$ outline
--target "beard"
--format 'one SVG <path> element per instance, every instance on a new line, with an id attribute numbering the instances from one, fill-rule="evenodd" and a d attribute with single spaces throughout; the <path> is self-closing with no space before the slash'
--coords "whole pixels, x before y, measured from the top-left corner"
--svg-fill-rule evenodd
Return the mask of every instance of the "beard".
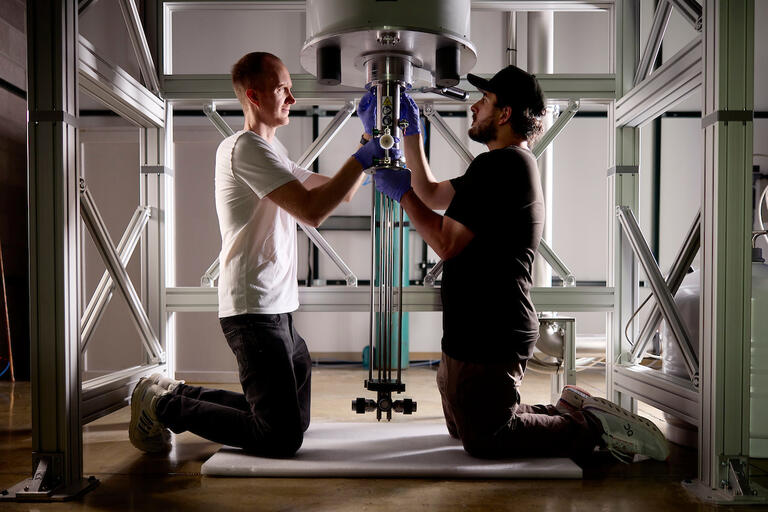
<path id="1" fill-rule="evenodd" d="M 474 141 L 483 144 L 495 139 L 497 134 L 497 128 L 493 118 L 487 118 L 484 122 L 480 123 L 475 126 L 470 128 L 468 132 L 469 137 Z"/>

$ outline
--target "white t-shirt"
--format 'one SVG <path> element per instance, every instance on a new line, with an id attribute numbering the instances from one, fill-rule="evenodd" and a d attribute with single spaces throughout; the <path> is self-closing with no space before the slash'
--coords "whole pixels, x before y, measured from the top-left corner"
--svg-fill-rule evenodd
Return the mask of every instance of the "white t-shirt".
<path id="1" fill-rule="evenodd" d="M 243 314 L 275 314 L 295 311 L 299 306 L 297 276 L 297 228 L 295 218 L 271 201 L 263 198 L 277 188 L 292 180 L 303 182 L 311 176 L 312 172 L 299 167 L 286 156 L 285 151 L 275 139 L 272 145 L 256 133 L 249 131 L 239 131 L 221 141 L 216 154 L 215 183 L 215 198 L 222 242 L 218 288 L 220 318 Z"/>

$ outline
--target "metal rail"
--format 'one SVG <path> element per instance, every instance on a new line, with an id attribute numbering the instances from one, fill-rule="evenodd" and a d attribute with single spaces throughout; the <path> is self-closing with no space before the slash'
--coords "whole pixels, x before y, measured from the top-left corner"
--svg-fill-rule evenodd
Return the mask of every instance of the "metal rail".
<path id="1" fill-rule="evenodd" d="M 148 84 L 150 89 L 156 94 L 160 94 L 160 86 L 157 73 L 138 11 L 134 0 L 119 0 L 120 6 L 134 51 L 136 55 L 139 67 L 142 75 Z"/>
<path id="2" fill-rule="evenodd" d="M 672 11 L 672 7 L 669 0 L 660 0 L 656 8 L 652 25 L 649 37 L 635 73 L 633 84 L 635 86 L 647 77 L 651 72 L 655 61 L 659 52 L 661 45 Z"/>

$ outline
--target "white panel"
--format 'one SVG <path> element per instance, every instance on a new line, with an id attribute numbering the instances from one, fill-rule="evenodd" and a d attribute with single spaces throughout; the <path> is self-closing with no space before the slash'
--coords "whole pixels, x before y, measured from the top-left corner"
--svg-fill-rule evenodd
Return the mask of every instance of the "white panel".
<path id="1" fill-rule="evenodd" d="M 363 349 L 369 342 L 368 328 L 369 316 L 368 312 L 340 313 L 317 313 L 303 312 L 294 314 L 295 326 L 306 342 L 311 352 L 351 352 L 361 354 Z"/>
<path id="2" fill-rule="evenodd" d="M 562 132 L 556 142 L 555 160 L 553 220 L 553 248 L 575 275 L 577 280 L 595 280 L 604 281 L 606 277 L 606 238 L 607 232 L 605 206 L 607 200 L 606 177 L 607 146 L 605 142 L 607 131 L 607 118 L 574 118 Z"/>
<path id="3" fill-rule="evenodd" d="M 192 373 L 211 372 L 210 381 L 203 376 L 198 378 L 203 382 L 221 382 L 221 373 L 233 372 L 229 378 L 236 383 L 237 367 L 236 360 L 223 335 L 216 312 L 206 312 L 204 313 L 176 313 L 176 368 L 177 376 Z"/>
<path id="4" fill-rule="evenodd" d="M 351 117 L 328 144 L 318 159 L 319 172 L 324 175 L 329 176 L 335 175 L 353 153 L 357 150 L 363 130 L 360 120 L 356 117 Z M 370 215 L 371 209 L 371 193 L 370 184 L 360 188 L 349 203 L 341 203 L 332 215 Z M 312 141 L 311 118 L 307 118 L 308 124 L 304 133 L 306 142 L 299 156 Z M 333 118 L 329 116 L 324 116 L 319 119 L 318 127 L 320 134 L 326 128 Z M 347 261 L 348 265 L 357 273 L 356 269 Z M 346 256 L 342 254 L 342 258 L 346 260 Z"/>
<path id="5" fill-rule="evenodd" d="M 321 231 L 321 233 L 342 259 L 350 268 L 359 280 L 370 280 L 370 235 L 368 231 Z M 319 278 L 323 279 L 344 280 L 344 275 L 324 252 L 320 250 L 319 263 Z"/>
<path id="6" fill-rule="evenodd" d="M 214 198 L 214 177 L 215 155 L 221 136 L 211 127 L 195 129 L 176 127 L 174 131 L 175 143 L 175 159 L 176 245 L 176 282 L 178 286 L 199 286 L 202 275 L 220 251 L 220 238 Z"/>
<path id="7" fill-rule="evenodd" d="M 232 65 L 246 53 L 254 51 L 263 51 L 272 53 L 281 58 L 291 73 L 305 73 L 299 62 L 299 54 L 305 38 L 304 12 L 261 11 L 250 9 L 241 10 L 205 11 L 182 11 L 174 13 L 172 17 L 173 58 L 173 74 L 209 74 L 230 73 Z"/>
<path id="8" fill-rule="evenodd" d="M 703 156 L 701 122 L 699 118 L 663 118 L 662 123 L 661 173 L 659 257 L 662 274 L 668 272 L 698 210 L 701 202 L 700 194 L 702 183 Z M 692 263 L 697 267 L 699 257 Z"/>
<path id="9" fill-rule="evenodd" d="M 555 26 L 554 47 L 554 73 L 608 73 L 610 68 L 609 54 L 610 43 L 608 31 L 610 18 L 608 12 L 555 12 L 554 17 Z"/>
<path id="10" fill-rule="evenodd" d="M 471 72 L 476 74 L 481 73 L 494 73 L 506 65 L 505 13 L 491 11 L 471 11 L 471 39 L 477 50 L 477 62 Z"/>

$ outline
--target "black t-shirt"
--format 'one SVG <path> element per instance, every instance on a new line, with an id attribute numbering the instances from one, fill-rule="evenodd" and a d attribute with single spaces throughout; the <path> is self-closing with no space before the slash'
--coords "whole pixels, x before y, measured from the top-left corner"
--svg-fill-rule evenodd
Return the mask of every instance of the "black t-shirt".
<path id="1" fill-rule="evenodd" d="M 514 146 L 482 153 L 474 159 L 463 176 L 450 180 L 456 192 L 445 214 L 474 232 L 474 237 L 458 255 L 444 262 L 441 293 L 443 306 L 443 351 L 455 359 L 478 362 L 505 361 L 515 355 L 522 360 L 530 358 L 538 335 L 539 323 L 529 292 L 532 285 L 532 266 L 542 233 L 545 214 L 543 196 L 536 161 L 531 151 Z"/>

